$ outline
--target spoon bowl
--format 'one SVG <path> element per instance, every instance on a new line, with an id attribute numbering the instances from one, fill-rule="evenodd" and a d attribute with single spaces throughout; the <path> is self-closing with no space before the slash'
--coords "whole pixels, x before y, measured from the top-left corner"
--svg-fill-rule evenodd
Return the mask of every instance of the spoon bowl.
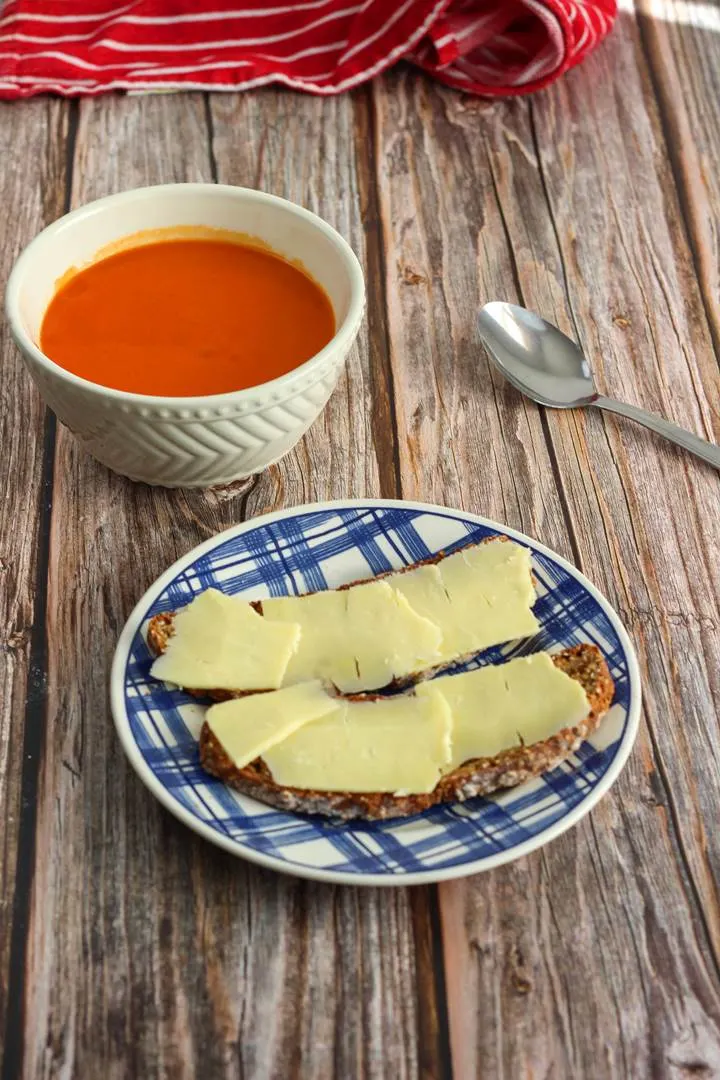
<path id="1" fill-rule="evenodd" d="M 478 319 L 480 335 L 497 368 L 519 390 L 540 404 L 555 408 L 573 408 L 593 404 L 597 394 L 590 365 L 578 345 L 552 324 L 539 316 L 517 305 L 503 302 L 491 302 L 481 309 Z"/>

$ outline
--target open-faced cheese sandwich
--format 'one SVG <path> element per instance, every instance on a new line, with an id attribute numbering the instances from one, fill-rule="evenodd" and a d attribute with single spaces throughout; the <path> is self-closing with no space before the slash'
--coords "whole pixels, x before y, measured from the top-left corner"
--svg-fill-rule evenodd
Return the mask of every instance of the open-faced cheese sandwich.
<path id="1" fill-rule="evenodd" d="M 460 801 L 521 783 L 557 765 L 596 729 L 612 700 L 614 687 L 607 665 L 595 645 L 579 645 L 552 656 L 543 652 L 459 674 L 442 675 L 402 694 L 338 696 L 319 681 L 301 683 L 279 690 L 225 701 L 208 708 L 200 736 L 200 758 L 205 770 L 247 795 L 281 809 L 351 818 L 381 819 L 414 814 L 440 802 Z"/>
<path id="2" fill-rule="evenodd" d="M 596 728 L 612 699 L 614 688 L 605 660 L 595 646 L 581 645 L 552 656 L 541 653 L 459 674 L 432 675 L 485 648 L 535 633 L 539 626 L 532 611 L 535 595 L 528 550 L 500 536 L 405 569 L 334 590 L 249 603 L 209 589 L 178 612 L 153 617 L 147 639 L 156 655 L 152 675 L 223 703 L 209 708 L 200 736 L 200 755 L 204 769 L 241 791 L 277 807 L 349 818 L 385 818 L 413 814 L 439 802 L 456 801 L 515 785 L 556 765 Z M 384 697 L 368 690 L 407 689 Z"/>
<path id="3" fill-rule="evenodd" d="M 316 679 L 333 684 L 342 694 L 409 686 L 420 676 L 446 667 L 491 646 L 536 633 L 539 625 L 531 609 L 536 599 L 528 549 L 498 536 L 447 555 L 442 553 L 422 563 L 333 590 L 271 598 L 253 604 L 209 588 L 179 612 L 157 615 L 149 622 L 148 645 L 158 657 L 151 672 L 158 679 L 219 698 L 281 688 Z"/>

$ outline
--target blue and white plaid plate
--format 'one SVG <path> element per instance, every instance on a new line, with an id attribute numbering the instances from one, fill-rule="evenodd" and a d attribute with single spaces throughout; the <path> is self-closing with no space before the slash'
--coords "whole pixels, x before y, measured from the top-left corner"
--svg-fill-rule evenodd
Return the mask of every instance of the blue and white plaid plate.
<path id="1" fill-rule="evenodd" d="M 407 885 L 467 875 L 502 864 L 530 852 L 576 823 L 613 784 L 628 756 L 637 732 L 640 708 L 639 672 L 633 649 L 618 616 L 591 584 L 564 560 L 523 535 L 470 514 L 422 504 L 365 500 L 303 507 L 258 518 L 220 534 L 180 559 L 151 587 L 133 611 L 120 639 L 113 662 L 111 696 L 116 726 L 127 755 L 143 782 L 171 812 L 200 834 L 239 856 L 299 876 L 347 883 Z M 615 703 L 598 730 L 569 761 L 540 778 L 497 796 L 434 808 L 412 818 L 378 823 L 336 824 L 321 817 L 280 812 L 237 793 L 201 770 L 196 743 L 205 708 L 185 694 L 149 678 L 151 659 L 145 640 L 146 623 L 153 614 L 178 608 L 209 585 L 251 599 L 330 588 L 392 569 L 497 532 L 507 535 L 531 548 L 538 595 L 535 611 L 542 626 L 537 637 L 487 651 L 467 668 L 540 649 L 553 651 L 585 641 L 600 646 L 616 683 Z"/>

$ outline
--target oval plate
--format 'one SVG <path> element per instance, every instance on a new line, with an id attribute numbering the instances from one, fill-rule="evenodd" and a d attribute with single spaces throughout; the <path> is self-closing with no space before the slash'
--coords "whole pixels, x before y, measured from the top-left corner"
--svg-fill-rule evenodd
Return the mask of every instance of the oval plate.
<path id="1" fill-rule="evenodd" d="M 116 727 L 128 758 L 144 784 L 182 822 L 226 850 L 267 867 L 308 878 L 349 884 L 410 885 L 469 875 L 517 859 L 563 833 L 591 809 L 615 781 L 630 753 L 638 728 L 641 693 L 637 660 L 620 618 L 587 579 L 562 558 L 520 533 L 467 513 L 424 504 L 375 500 L 308 505 L 254 519 L 217 535 L 176 562 L 141 598 L 120 636 L 112 667 L 111 702 Z M 180 691 L 173 691 L 149 677 L 151 658 L 144 635 L 150 616 L 185 605 L 199 591 L 211 586 L 249 600 L 334 587 L 421 560 L 438 551 L 451 549 L 492 534 L 503 534 L 531 548 L 538 598 L 534 609 L 542 628 L 536 637 L 486 651 L 464 669 L 542 649 L 553 651 L 585 641 L 600 646 L 616 684 L 615 702 L 596 733 L 565 763 L 543 776 L 497 796 L 437 807 L 413 817 L 382 822 L 338 824 L 317 816 L 280 812 L 234 791 L 200 769 L 197 743 L 205 707 Z"/>

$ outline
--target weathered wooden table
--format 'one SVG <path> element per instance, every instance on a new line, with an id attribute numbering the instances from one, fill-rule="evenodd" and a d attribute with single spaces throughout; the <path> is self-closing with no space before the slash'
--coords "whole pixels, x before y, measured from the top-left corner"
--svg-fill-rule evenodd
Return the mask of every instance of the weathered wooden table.
<path id="1" fill-rule="evenodd" d="M 4 1052 L 2 1079 L 168 1077 L 319 1078 L 720 1077 L 720 738 L 720 484 L 717 473 L 630 423 L 608 415 L 546 412 L 528 404 L 492 374 L 473 334 L 476 309 L 489 298 L 520 300 L 580 338 L 605 389 L 720 441 L 720 131 L 720 9 L 716 5 L 639 0 L 637 14 L 622 14 L 613 38 L 579 71 L 534 99 L 492 103 L 464 99 L 405 69 L 340 99 L 318 100 L 282 92 L 34 101 L 0 108 L 0 194 L 3 277 L 21 246 L 65 209 L 109 192 L 153 182 L 218 179 L 283 194 L 321 213 L 351 241 L 366 267 L 370 312 L 358 346 L 326 411 L 294 453 L 262 475 L 234 489 L 207 493 L 152 490 L 112 475 L 88 458 L 45 410 L 2 328 L 0 554 L 2 642 L 0 998 Z M 616 787 L 579 827 L 536 854 L 498 871 L 434 888 L 378 891 L 311 885 L 249 866 L 200 840 L 161 809 L 128 768 L 107 710 L 109 662 L 120 628 L 138 596 L 171 561 L 223 527 L 266 511 L 308 500 L 367 495 L 410 497 L 464 507 L 526 531 L 575 562 L 610 598 L 626 620 L 644 666 L 646 714 L 636 749 Z"/>

